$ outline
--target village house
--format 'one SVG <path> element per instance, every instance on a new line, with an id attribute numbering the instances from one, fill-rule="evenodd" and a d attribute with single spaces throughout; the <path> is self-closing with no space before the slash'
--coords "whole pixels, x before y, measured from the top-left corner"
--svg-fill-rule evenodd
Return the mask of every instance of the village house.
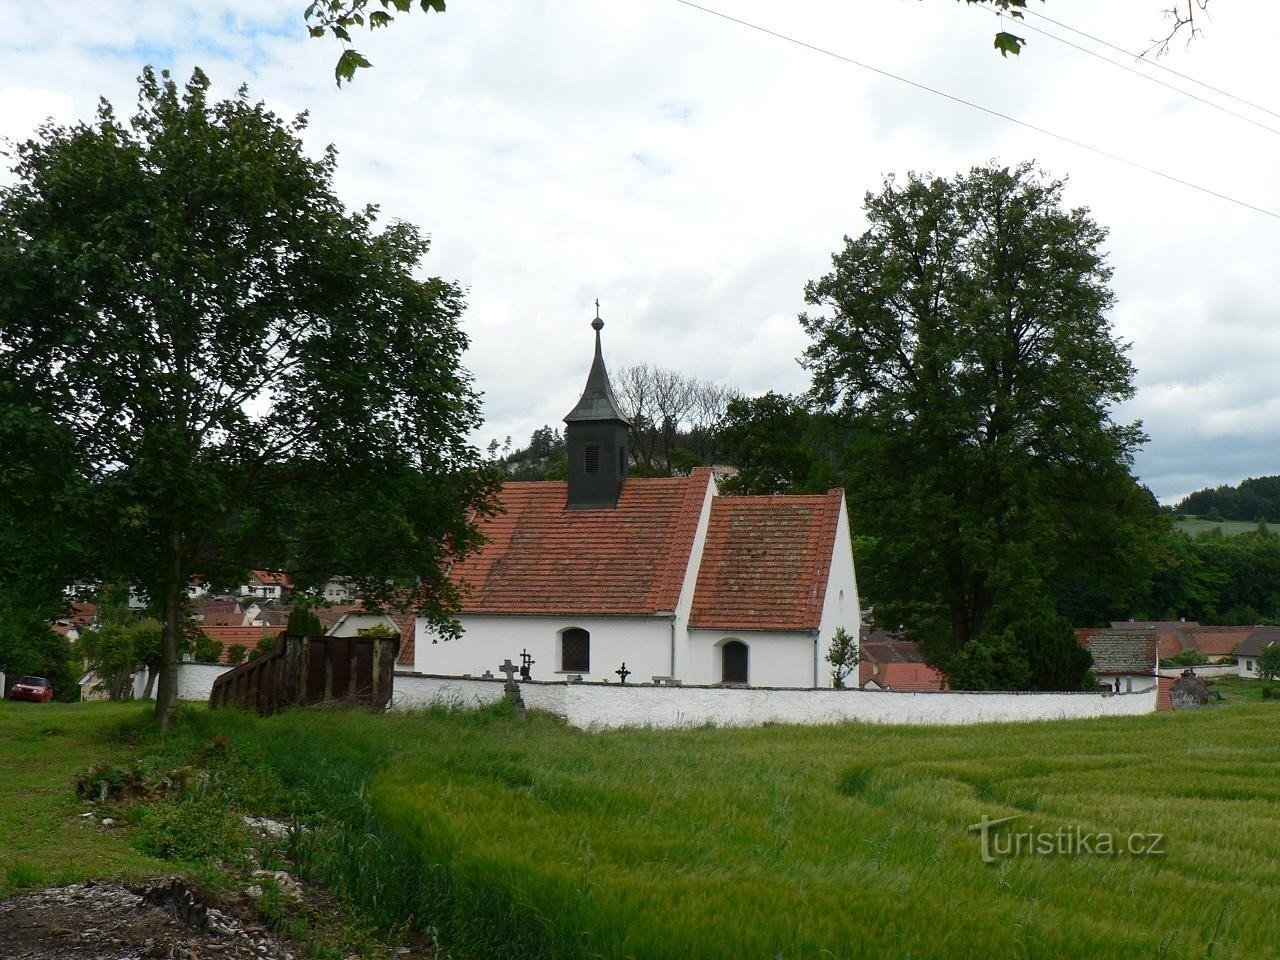
<path id="1" fill-rule="evenodd" d="M 411 656 L 416 672 L 452 676 L 494 674 L 505 660 L 528 664 L 535 679 L 802 687 L 832 687 L 831 669 L 825 658 L 835 630 L 857 631 L 860 619 L 848 514 L 842 490 L 812 496 L 721 496 L 709 467 L 683 477 L 629 478 L 628 424 L 613 394 L 601 350 L 599 318 L 595 319 L 595 354 L 582 397 L 566 417 L 568 481 L 511 482 L 500 493 L 501 512 L 480 522 L 488 543 L 450 570 L 463 595 L 460 639 L 431 636 L 425 620 L 418 620 L 414 649 L 401 648 L 401 663 Z"/>
<path id="2" fill-rule="evenodd" d="M 1258 660 L 1267 648 L 1280 642 L 1280 626 L 1254 626 L 1235 650 L 1237 661 L 1237 672 L 1239 677 L 1254 678 L 1259 677 Z"/>
<path id="3" fill-rule="evenodd" d="M 241 596 L 251 596 L 258 599 L 282 601 L 292 589 L 293 585 L 291 578 L 287 573 L 278 571 L 254 570 L 250 572 L 247 583 L 241 586 L 239 591 Z"/>
<path id="4" fill-rule="evenodd" d="M 1157 688 L 1157 675 L 1159 642 L 1157 636 L 1148 631 L 1120 630 L 1087 631 L 1080 641 L 1093 657 L 1093 671 L 1100 687 L 1115 693 L 1138 693 Z"/>
<path id="5" fill-rule="evenodd" d="M 927 662 L 915 642 L 899 639 L 896 635 L 880 630 L 872 631 L 864 626 L 860 646 L 861 657 L 858 667 L 858 684 L 861 688 L 902 691 L 934 691 L 947 689 L 944 676 Z"/>

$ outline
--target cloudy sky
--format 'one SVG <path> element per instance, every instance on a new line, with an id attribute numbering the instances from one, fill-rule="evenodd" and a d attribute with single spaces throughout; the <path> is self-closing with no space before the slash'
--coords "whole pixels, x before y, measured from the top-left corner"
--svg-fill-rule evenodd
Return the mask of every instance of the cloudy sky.
<path id="1" fill-rule="evenodd" d="M 1166 502 L 1201 486 L 1280 472 L 1280 221 L 671 0 L 451 0 L 445 16 L 415 14 L 356 44 L 376 65 L 339 91 L 332 80 L 337 43 L 306 38 L 300 0 L 69 0 L 13 5 L 0 38 L 0 136 L 23 138 L 43 119 L 88 119 L 100 95 L 124 109 L 133 103 L 142 64 L 171 68 L 182 78 L 200 64 L 223 94 L 243 83 L 283 115 L 310 110 L 309 148 L 335 143 L 340 152 L 339 190 L 349 205 L 379 204 L 386 215 L 415 222 L 434 237 L 425 270 L 468 287 L 469 366 L 485 396 L 486 425 L 477 441 L 512 436 L 518 446 L 541 423 L 557 424 L 577 399 L 590 360 L 592 301 L 602 301 L 607 358 L 613 366 L 643 362 L 669 366 L 749 392 L 803 390 L 808 380 L 796 361 L 807 341 L 797 322 L 805 282 L 824 273 L 843 236 L 863 231 L 862 198 L 886 173 L 916 170 L 949 174 L 978 163 L 1032 160 L 1069 180 L 1067 198 L 1107 226 L 1118 304 L 1112 320 L 1138 368 L 1137 395 L 1118 415 L 1143 420 L 1151 439 L 1136 464 L 1139 475 Z M 1186 50 L 1180 42 L 1160 63 L 1259 105 L 1264 111 L 1139 64 L 1136 75 L 1028 29 L 1024 56 L 1002 60 L 991 48 L 996 16 L 949 0 L 861 0 L 857 3 L 706 0 L 706 5 L 1280 214 L 1280 91 L 1275 56 L 1280 37 L 1280 4 L 1259 0 L 1214 0 L 1202 36 Z M 1142 50 L 1161 29 L 1165 0 L 1050 0 L 1032 9 L 1125 49 Z M 1234 118 L 1147 79 L 1149 74 L 1252 119 Z M 1033 17 L 1028 24 L 1105 53 L 1097 44 Z"/>

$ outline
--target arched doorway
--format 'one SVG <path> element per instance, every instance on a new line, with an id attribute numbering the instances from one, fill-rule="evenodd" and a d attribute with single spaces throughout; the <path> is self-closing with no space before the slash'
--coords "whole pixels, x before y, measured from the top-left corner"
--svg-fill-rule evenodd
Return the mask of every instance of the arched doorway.
<path id="1" fill-rule="evenodd" d="M 744 684 L 748 683 L 749 669 L 749 651 L 746 644 L 738 640 L 728 640 L 721 645 L 721 683 Z"/>

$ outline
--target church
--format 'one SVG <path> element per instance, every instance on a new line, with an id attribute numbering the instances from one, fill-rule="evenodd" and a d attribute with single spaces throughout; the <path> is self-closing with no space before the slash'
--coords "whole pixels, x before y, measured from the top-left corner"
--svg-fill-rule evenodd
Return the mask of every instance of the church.
<path id="1" fill-rule="evenodd" d="M 568 481 L 509 482 L 501 489 L 499 514 L 480 522 L 487 543 L 450 569 L 463 598 L 460 639 L 434 639 L 425 621 L 418 620 L 411 670 L 432 676 L 493 676 L 505 660 L 529 663 L 533 680 L 808 688 L 833 686 L 827 651 L 837 628 L 858 636 L 860 617 L 848 513 L 841 489 L 820 495 L 720 496 L 711 468 L 701 467 L 684 477 L 629 477 L 629 424 L 612 392 L 601 346 L 602 320 L 595 318 L 595 354 L 581 399 L 565 418 Z"/>

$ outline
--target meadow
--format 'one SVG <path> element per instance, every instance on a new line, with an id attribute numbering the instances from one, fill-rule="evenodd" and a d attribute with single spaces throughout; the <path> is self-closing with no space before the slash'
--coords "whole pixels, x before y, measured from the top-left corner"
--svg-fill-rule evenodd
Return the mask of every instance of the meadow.
<path id="1" fill-rule="evenodd" d="M 936 729 L 856 726 L 582 733 L 542 715 L 522 720 L 501 708 L 381 716 L 333 710 L 290 711 L 268 720 L 232 711 L 183 710 L 175 736 L 141 745 L 157 764 L 194 756 L 241 771 L 211 781 L 254 786 L 229 788 L 226 801 L 306 823 L 289 850 L 303 876 L 326 883 L 382 930 L 418 930 L 457 957 L 812 958 L 1127 957 L 1254 958 L 1280 953 L 1280 744 L 1274 735 L 1280 702 L 1249 700 L 1241 688 L 1211 710 L 1108 720 Z M 1001 831 L 1161 837 L 1158 854 L 1028 853 L 982 862 L 978 835 L 967 829 L 983 818 L 1017 817 Z M 138 735 L 140 720 L 116 712 L 119 729 Z"/>
<path id="2" fill-rule="evenodd" d="M 1255 532 L 1259 526 L 1257 521 L 1215 520 L 1188 515 L 1179 515 L 1173 522 L 1173 526 L 1193 537 L 1200 533 L 1212 530 L 1219 530 L 1225 535 L 1234 535 Z M 1263 524 L 1271 532 L 1276 532 L 1276 524 Z"/>

